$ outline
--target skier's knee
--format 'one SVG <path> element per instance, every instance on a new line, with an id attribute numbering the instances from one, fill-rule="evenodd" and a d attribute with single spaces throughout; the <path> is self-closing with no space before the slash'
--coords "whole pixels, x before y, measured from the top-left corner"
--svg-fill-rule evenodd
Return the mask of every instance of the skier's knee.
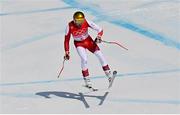
<path id="1" fill-rule="evenodd" d="M 87 59 L 82 59 L 81 62 L 86 65 L 87 63 Z"/>

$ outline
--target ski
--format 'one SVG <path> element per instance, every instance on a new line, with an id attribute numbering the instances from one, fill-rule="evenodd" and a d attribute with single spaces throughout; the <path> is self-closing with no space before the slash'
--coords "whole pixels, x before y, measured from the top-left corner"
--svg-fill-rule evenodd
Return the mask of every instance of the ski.
<path id="1" fill-rule="evenodd" d="M 93 91 L 97 91 L 99 90 L 90 86 L 85 85 L 84 87 L 89 89 L 90 91 L 95 92 Z"/>
<path id="2" fill-rule="evenodd" d="M 104 91 L 110 89 L 112 87 L 114 80 L 117 75 L 117 71 L 113 71 L 112 78 L 111 76 L 111 81 L 109 83 L 108 89 L 102 89 L 100 90 L 96 88 L 91 87 L 93 86 L 84 85 L 82 86 L 90 90 L 90 92 L 87 92 L 87 93 L 99 91 Z"/>
<path id="3" fill-rule="evenodd" d="M 112 87 L 114 80 L 117 75 L 117 71 L 113 71 L 113 74 L 110 82 L 109 83 L 108 89 Z"/>

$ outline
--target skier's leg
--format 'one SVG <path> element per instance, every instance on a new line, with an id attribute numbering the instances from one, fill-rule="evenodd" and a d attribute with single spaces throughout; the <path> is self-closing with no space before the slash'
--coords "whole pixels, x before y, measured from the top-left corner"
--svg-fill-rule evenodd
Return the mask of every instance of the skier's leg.
<path id="1" fill-rule="evenodd" d="M 81 63 L 82 73 L 86 86 L 91 86 L 90 80 L 89 77 L 89 73 L 87 65 L 87 56 L 86 49 L 83 47 L 78 47 L 76 48 L 79 55 L 81 59 Z"/>
<path id="2" fill-rule="evenodd" d="M 111 73 L 109 66 L 107 63 L 106 59 L 105 58 L 100 50 L 95 51 L 94 53 L 100 62 L 105 73 L 108 78 L 112 76 L 110 75 Z"/>
<path id="3" fill-rule="evenodd" d="M 86 44 L 89 44 L 85 46 L 87 47 L 86 48 L 91 52 L 95 54 L 99 60 L 105 73 L 108 78 L 112 77 L 111 76 L 110 68 L 109 67 L 106 61 L 106 60 L 101 52 L 99 47 L 98 46 L 93 40 L 90 36 L 87 38 Z"/>
<path id="4" fill-rule="evenodd" d="M 76 48 L 79 55 L 81 59 L 81 67 L 83 71 L 87 70 L 88 69 L 87 64 L 87 56 L 86 49 L 82 47 L 78 47 Z"/>
<path id="5" fill-rule="evenodd" d="M 105 58 L 104 57 L 101 51 L 99 50 L 95 51 L 94 53 L 99 60 L 103 68 L 104 67 L 105 67 L 105 68 L 103 69 L 108 69 L 110 68 L 104 66 L 108 66 L 106 65 L 108 65 Z"/>

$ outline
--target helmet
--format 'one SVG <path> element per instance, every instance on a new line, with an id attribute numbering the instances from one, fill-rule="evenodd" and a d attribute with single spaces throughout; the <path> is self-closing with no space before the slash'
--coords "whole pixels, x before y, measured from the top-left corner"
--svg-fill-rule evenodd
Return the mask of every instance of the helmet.
<path id="1" fill-rule="evenodd" d="M 74 20 L 78 20 L 86 18 L 85 17 L 83 13 L 84 12 L 78 11 L 74 13 L 73 18 Z"/>
<path id="2" fill-rule="evenodd" d="M 78 24 L 82 24 L 84 21 L 85 17 L 83 13 L 84 12 L 78 11 L 74 13 L 73 18 L 75 23 Z"/>

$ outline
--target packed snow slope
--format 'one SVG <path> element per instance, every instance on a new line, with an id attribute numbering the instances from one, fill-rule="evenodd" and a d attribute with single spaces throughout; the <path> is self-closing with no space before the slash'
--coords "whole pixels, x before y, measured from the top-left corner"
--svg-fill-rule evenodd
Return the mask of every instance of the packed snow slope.
<path id="1" fill-rule="evenodd" d="M 85 0 L 1 0 L 0 5 L 1 9 L 0 14 L 0 41 L 1 51 L 0 56 L 1 60 L 0 67 L 0 113 L 91 113 L 180 113 L 180 37 L 179 33 L 180 27 L 180 21 L 179 11 L 180 1 L 178 0 Z M 88 63 L 91 80 L 95 88 L 99 88 L 99 92 L 90 92 L 82 86 L 85 84 L 81 75 L 80 59 L 73 44 L 73 39 L 71 39 L 70 46 L 70 60 L 65 62 L 65 68 L 59 80 L 57 76 L 62 64 L 64 53 L 64 34 L 67 23 L 72 20 L 73 13 L 79 10 L 85 13 L 86 18 L 93 21 L 104 29 L 104 34 L 102 39 L 109 41 L 115 41 L 130 49 L 127 51 L 115 45 L 107 44 L 103 43 L 99 45 L 112 70 L 118 70 L 118 75 L 111 89 L 107 91 L 108 81 L 103 72 L 100 64 L 97 59 L 92 53 L 88 52 Z M 96 37 L 96 32 L 89 30 L 90 35 L 94 38 Z"/>

